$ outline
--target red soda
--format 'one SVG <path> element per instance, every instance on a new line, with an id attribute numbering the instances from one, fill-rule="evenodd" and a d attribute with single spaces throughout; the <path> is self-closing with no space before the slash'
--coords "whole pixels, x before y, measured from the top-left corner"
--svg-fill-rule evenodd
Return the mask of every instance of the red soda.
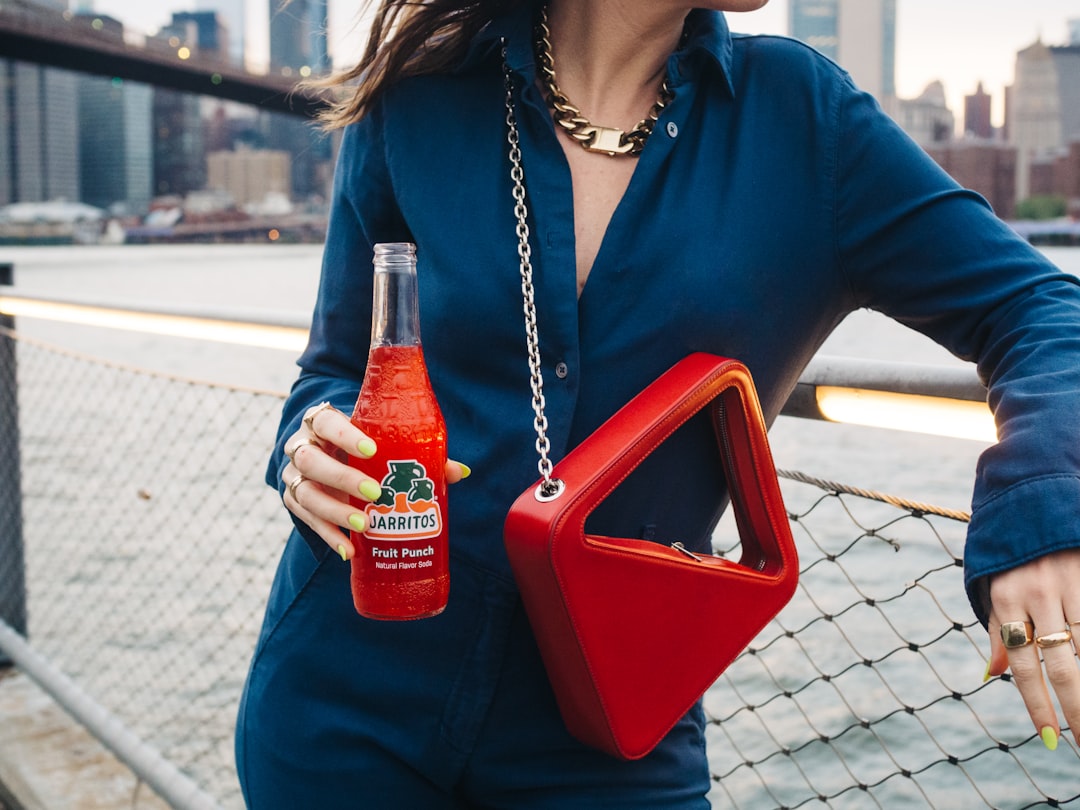
<path id="1" fill-rule="evenodd" d="M 351 565 L 351 585 L 355 608 L 363 617 L 401 621 L 438 615 L 446 606 L 449 588 L 446 463 L 447 457 L 447 428 L 431 386 L 419 339 L 414 247 L 404 242 L 376 246 L 374 320 L 367 370 L 351 421 L 375 441 L 378 450 L 371 460 L 350 456 L 350 464 L 382 484 L 382 496 L 373 503 L 354 498 L 351 503 L 365 512 L 368 526 L 364 533 L 349 532 L 355 551 Z"/>

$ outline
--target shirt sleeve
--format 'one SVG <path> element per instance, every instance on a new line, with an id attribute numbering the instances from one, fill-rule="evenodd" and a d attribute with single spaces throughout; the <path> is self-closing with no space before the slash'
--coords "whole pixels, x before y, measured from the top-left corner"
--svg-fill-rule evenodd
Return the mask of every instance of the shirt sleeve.
<path id="1" fill-rule="evenodd" d="M 370 340 L 372 296 L 372 260 L 374 243 L 389 241 L 406 241 L 410 238 L 395 199 L 384 149 L 384 117 L 378 107 L 344 130 L 336 166 L 318 293 L 307 346 L 298 361 L 301 371 L 285 402 L 274 448 L 266 472 L 266 482 L 283 496 L 285 487 L 281 474 L 289 462 L 284 453 L 284 441 L 298 429 L 304 414 L 311 406 L 327 401 L 346 414 L 352 411 L 362 383 Z M 293 524 L 318 556 L 328 551 L 323 540 L 294 515 Z"/>
<path id="2" fill-rule="evenodd" d="M 972 607 L 985 626 L 989 615 L 988 577 L 1056 550 L 1080 546 L 1080 287 L 1076 278 L 1063 273 L 998 219 L 979 195 L 959 187 L 864 94 L 845 81 L 837 93 L 835 222 L 838 260 L 859 305 L 878 310 L 934 339 L 959 357 L 974 362 L 989 391 L 989 404 L 996 420 L 999 441 L 983 453 L 977 467 L 965 555 L 965 583 Z"/>

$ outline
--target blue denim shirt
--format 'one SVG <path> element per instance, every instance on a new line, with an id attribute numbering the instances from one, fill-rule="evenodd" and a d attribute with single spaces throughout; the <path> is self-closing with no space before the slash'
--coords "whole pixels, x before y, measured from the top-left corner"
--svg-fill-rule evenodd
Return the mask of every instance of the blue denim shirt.
<path id="1" fill-rule="evenodd" d="M 878 309 L 979 365 L 1001 437 L 979 462 L 966 555 L 968 593 L 979 619 L 987 620 L 985 577 L 1056 549 L 1080 545 L 1080 288 L 998 221 L 980 197 L 957 186 L 834 64 L 798 42 L 779 37 L 730 35 L 723 15 L 695 10 L 688 20 L 689 38 L 667 65 L 674 99 L 663 112 L 611 220 L 580 300 L 577 295 L 571 176 L 535 78 L 528 8 L 482 31 L 459 71 L 401 82 L 342 138 L 317 308 L 300 376 L 285 406 L 280 439 L 268 471 L 268 482 L 282 491 L 283 439 L 295 430 L 305 409 L 325 399 L 349 413 L 362 380 L 369 340 L 373 243 L 406 239 L 418 243 L 422 335 L 433 384 L 448 422 L 451 456 L 470 464 L 476 474 L 450 491 L 451 549 L 479 567 L 508 574 L 501 525 L 512 500 L 538 477 L 507 145 L 500 37 L 506 37 L 525 168 L 549 436 L 555 461 L 660 373 L 690 352 L 705 351 L 742 360 L 754 376 L 767 422 L 773 421 L 808 360 L 845 315 L 858 308 Z M 592 531 L 706 547 L 723 505 L 722 478 L 708 424 L 695 421 L 654 453 L 593 517 Z M 324 552 L 324 543 L 300 525 L 312 548 Z"/>

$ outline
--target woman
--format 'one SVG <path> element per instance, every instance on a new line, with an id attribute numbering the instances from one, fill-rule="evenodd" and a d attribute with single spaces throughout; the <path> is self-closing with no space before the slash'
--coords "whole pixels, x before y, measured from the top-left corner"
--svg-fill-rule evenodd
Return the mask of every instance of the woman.
<path id="1" fill-rule="evenodd" d="M 993 646 L 987 676 L 1011 669 L 1037 730 L 1052 748 L 1062 728 L 1049 698 L 1052 687 L 1071 726 L 1080 727 L 1080 676 L 1071 642 L 1048 647 L 1080 614 L 1080 458 L 1073 450 L 1080 426 L 1080 289 L 996 220 L 979 197 L 956 186 L 829 62 L 799 43 L 774 37 L 732 37 L 720 11 L 754 10 L 766 0 L 713 0 L 704 11 L 677 0 L 537 0 L 409 3 L 386 0 L 363 62 L 346 78 L 360 81 L 333 121 L 344 128 L 318 303 L 300 376 L 284 409 L 279 441 L 267 473 L 297 524 L 283 556 L 241 708 L 237 745 L 241 781 L 250 807 L 534 807 L 701 808 L 709 786 L 701 711 L 691 711 L 647 758 L 629 764 L 588 749 L 566 734 L 506 563 L 500 528 L 510 504 L 537 476 L 506 132 L 504 61 L 510 70 L 526 178 L 549 437 L 556 460 L 664 370 L 693 350 L 738 358 L 753 372 L 767 421 L 774 419 L 807 361 L 847 313 L 862 306 L 881 310 L 980 365 L 1002 437 L 980 462 L 966 556 L 968 594 Z M 425 350 L 434 386 L 448 423 L 451 453 L 477 470 L 450 498 L 452 587 L 449 608 L 437 618 L 402 624 L 361 620 L 351 606 L 346 560 L 355 552 L 342 531 L 357 523 L 347 496 L 376 497 L 379 489 L 333 456 L 379 452 L 347 419 L 362 380 L 370 327 L 372 245 L 388 241 L 417 242 Z M 717 474 L 699 437 L 690 434 L 664 444 L 593 517 L 597 531 L 615 536 L 681 539 L 704 551 L 719 513 Z M 605 154 L 614 150 L 626 142 L 644 144 L 638 154 Z M 452 461 L 447 474 L 456 481 L 470 470 Z M 634 132 L 628 140 L 592 126 Z"/>

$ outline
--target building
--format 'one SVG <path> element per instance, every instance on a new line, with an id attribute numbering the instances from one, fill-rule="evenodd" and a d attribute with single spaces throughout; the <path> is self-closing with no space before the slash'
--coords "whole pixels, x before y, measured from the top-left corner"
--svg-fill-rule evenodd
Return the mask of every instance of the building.
<path id="1" fill-rule="evenodd" d="M 1080 46 L 1051 47 L 1039 40 L 1016 54 L 1015 79 L 1008 97 L 1009 101 L 1006 112 L 1009 139 L 1017 147 L 1017 199 L 1025 199 L 1033 193 L 1030 184 L 1032 165 L 1050 162 L 1073 140 L 1080 139 L 1080 53 Z"/>
<path id="2" fill-rule="evenodd" d="M 895 95 L 896 0 L 789 0 L 789 35 L 805 42 L 835 61 L 849 72 L 857 84 L 883 103 Z"/>
<path id="3" fill-rule="evenodd" d="M 239 149 L 235 151 L 214 152 L 208 155 L 208 189 L 227 193 L 235 203 L 241 206 L 257 205 L 274 196 L 283 196 L 287 199 L 292 197 L 290 157 L 285 151 L 270 150 Z"/>
<path id="4" fill-rule="evenodd" d="M 77 79 L 78 95 L 78 152 L 80 165 L 81 201 L 105 209 L 118 209 L 124 213 L 141 214 L 148 208 L 152 196 L 153 180 L 153 129 L 152 120 L 153 90 L 149 85 L 89 74 L 79 74 Z M 102 35 L 123 40 L 124 28 L 120 20 L 88 11 L 75 14 L 74 21 L 89 24 Z"/>
<path id="5" fill-rule="evenodd" d="M 931 157 L 960 184 L 979 193 L 986 198 L 998 216 L 1007 219 L 1014 218 L 1016 207 L 1016 148 L 998 141 L 970 137 L 944 142 L 926 148 Z"/>
<path id="6" fill-rule="evenodd" d="M 206 182 L 206 129 L 202 113 L 202 100 L 199 96 L 156 86 L 153 91 L 153 130 L 154 134 L 153 187 L 155 195 L 184 195 L 204 187 Z M 202 56 L 228 62 L 229 33 L 215 11 L 174 12 L 170 23 L 159 31 L 156 38 L 165 47 L 186 47 Z"/>
<path id="7" fill-rule="evenodd" d="M 54 200 L 76 201 L 80 199 L 80 177 L 78 148 L 77 77 L 73 72 L 0 58 L 0 205 L 21 202 L 42 202 Z M 67 0 L 37 0 L 43 14 L 61 13 L 67 10 Z"/>
<path id="8" fill-rule="evenodd" d="M 283 7 L 281 0 L 268 0 L 270 16 L 270 69 L 299 79 L 326 73 L 331 68 L 327 42 L 328 14 L 327 0 L 294 0 Z M 308 122 L 284 115 L 264 116 L 263 126 L 268 146 L 272 149 L 287 151 L 291 157 L 292 177 L 292 192 L 298 198 L 328 197 L 331 175 L 332 150 L 330 138 Z"/>
<path id="9" fill-rule="evenodd" d="M 955 117 L 947 105 L 944 88 L 940 81 L 930 82 L 919 97 L 912 99 L 901 99 L 894 97 L 887 101 L 885 108 L 888 113 L 907 134 L 921 146 L 928 148 L 952 140 L 955 129 Z"/>
<path id="10" fill-rule="evenodd" d="M 1080 43 L 1074 45 L 1051 47 L 1050 50 L 1058 76 L 1059 106 L 1062 116 L 1062 126 L 1063 148 L 1076 139 L 1080 139 Z"/>
<path id="11" fill-rule="evenodd" d="M 331 67 L 326 34 L 328 26 L 328 0 L 293 0 L 285 6 L 281 0 L 268 0 L 270 19 L 270 68 L 287 76 L 305 77 L 325 73 Z"/>
<path id="12" fill-rule="evenodd" d="M 1054 155 L 1040 160 L 1034 160 L 1031 165 L 1029 175 L 1030 186 L 1029 190 L 1030 196 L 1049 196 L 1060 197 L 1066 200 L 1069 209 L 1073 216 L 1080 212 L 1080 139 L 1076 139 Z"/>
<path id="13" fill-rule="evenodd" d="M 228 60 L 234 64 L 243 65 L 245 61 L 246 41 L 246 25 L 245 4 L 244 0 L 199 0 L 195 7 L 199 11 L 215 12 L 224 25 L 228 35 L 227 46 L 223 47 L 223 52 L 227 54 Z"/>
<path id="14" fill-rule="evenodd" d="M 152 119 L 153 89 L 147 85 L 91 75 L 80 75 L 79 80 L 79 109 L 80 128 L 79 149 L 83 202 L 105 209 L 117 207 L 127 213 L 140 214 L 147 210 L 152 197 L 153 175 L 153 142 Z"/>
<path id="15" fill-rule="evenodd" d="M 229 60 L 229 35 L 227 27 L 215 11 L 201 11 L 197 12 L 173 12 L 170 24 L 162 28 L 158 33 L 159 38 L 170 39 L 174 37 L 180 42 L 203 57 L 210 57 L 225 62 Z"/>
<path id="16" fill-rule="evenodd" d="M 973 94 L 965 96 L 964 113 L 964 134 L 984 139 L 991 139 L 994 135 L 994 128 L 992 122 L 992 97 L 984 91 L 982 83 L 979 82 L 976 90 Z"/>
<path id="17" fill-rule="evenodd" d="M 202 188 L 206 185 L 206 133 L 202 113 L 202 102 L 198 96 L 166 88 L 154 87 L 152 93 L 153 137 L 153 191 L 155 196 L 168 195 L 183 195 Z"/>
<path id="18" fill-rule="evenodd" d="M 19 202 L 76 201 L 80 200 L 79 123 L 77 112 L 78 76 L 68 71 L 4 59 L 0 59 L 0 205 Z"/>
<path id="19" fill-rule="evenodd" d="M 1059 179 L 1058 193 L 1066 199 L 1068 215 L 1076 219 L 1080 219 L 1080 139 L 1071 142 L 1066 153 L 1058 158 L 1059 162 L 1055 174 Z"/>
<path id="20" fill-rule="evenodd" d="M 789 0 L 789 23 L 788 28 L 790 36 L 800 40 L 834 61 L 839 61 L 839 0 Z"/>

